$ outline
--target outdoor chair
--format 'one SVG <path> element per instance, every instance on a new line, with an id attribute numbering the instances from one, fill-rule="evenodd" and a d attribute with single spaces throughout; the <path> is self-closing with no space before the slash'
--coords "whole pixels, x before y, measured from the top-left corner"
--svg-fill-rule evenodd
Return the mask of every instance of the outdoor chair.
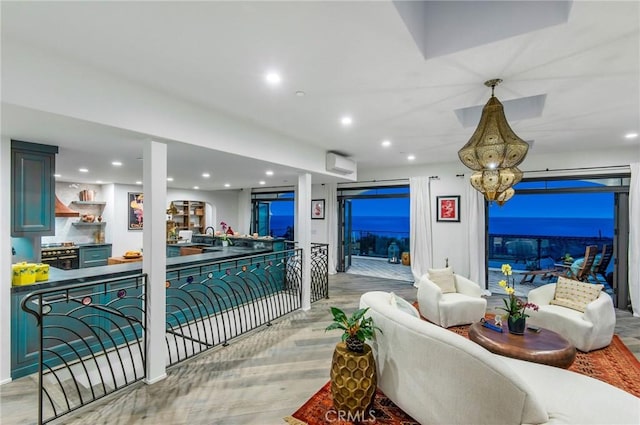
<path id="1" fill-rule="evenodd" d="M 606 276 L 606 271 L 612 258 L 613 253 L 613 249 L 612 245 L 604 245 L 599 261 L 592 267 L 591 272 L 591 276 L 598 282 L 600 281 L 597 275 L 601 275 L 603 280 L 607 283 Z"/>
<path id="2" fill-rule="evenodd" d="M 592 269 L 595 259 L 597 252 L 597 245 L 588 245 L 585 250 L 585 254 L 581 264 L 579 264 L 577 269 L 574 269 L 574 265 L 581 260 L 576 261 L 571 267 L 566 267 L 566 269 L 558 273 L 554 273 L 554 275 L 560 277 L 560 276 L 569 278 L 585 282 L 587 282 L 591 275 Z"/>

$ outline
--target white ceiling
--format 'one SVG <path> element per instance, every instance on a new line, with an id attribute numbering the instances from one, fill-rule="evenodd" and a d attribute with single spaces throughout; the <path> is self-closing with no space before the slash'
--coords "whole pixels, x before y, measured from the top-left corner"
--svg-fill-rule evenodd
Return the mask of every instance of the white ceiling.
<path id="1" fill-rule="evenodd" d="M 441 36 L 445 51 L 426 59 L 392 2 L 237 1 L 227 2 L 2 2 L 2 39 L 49 51 L 67 60 L 79 62 L 198 105 L 225 113 L 307 144 L 344 153 L 357 161 L 359 170 L 407 164 L 407 154 L 416 155 L 415 165 L 457 161 L 457 150 L 467 142 L 474 129 L 461 125 L 456 110 L 484 105 L 491 93 L 482 83 L 491 78 L 504 79 L 495 94 L 507 106 L 521 98 L 543 99 L 542 113 L 530 114 L 514 111 L 511 126 L 522 139 L 536 142 L 530 154 L 563 154 L 596 149 L 604 144 L 611 149 L 640 143 L 623 138 L 625 133 L 640 131 L 640 11 L 638 2 L 581 1 L 558 8 L 569 12 L 567 23 L 535 25 L 534 13 L 523 28 L 528 32 L 506 37 L 500 25 L 518 27 L 497 12 L 493 21 L 476 13 L 457 13 L 457 19 L 443 16 L 448 36 Z M 91 178 L 126 183 L 141 179 L 141 167 L 126 164 L 115 173 L 109 163 L 113 159 L 130 160 L 141 156 L 143 135 L 38 111 L 27 106 L 3 105 L 2 133 L 16 138 L 60 145 L 57 171 L 76 182 Z M 256 186 L 268 168 L 277 172 L 267 185 L 291 183 L 297 170 L 221 153 L 204 154 L 202 149 L 169 141 L 170 173 L 177 179 L 170 187 L 217 189 L 228 179 L 236 187 Z M 479 21 L 489 43 L 468 47 L 468 30 Z M 279 70 L 284 81 L 276 88 L 265 84 L 264 75 L 267 70 Z M 338 123 L 343 114 L 351 114 L 355 123 L 348 129 Z M 81 164 L 93 170 L 90 177 L 75 174 Z M 205 183 L 199 174 L 208 170 L 214 178 Z M 393 145 L 385 150 L 379 143 L 388 138 Z M 441 34 L 428 31 L 431 42 Z M 440 2 L 435 10 L 446 9 L 446 2 Z M 501 2 L 486 2 L 493 9 Z M 432 14 L 426 22 L 439 22 Z"/>

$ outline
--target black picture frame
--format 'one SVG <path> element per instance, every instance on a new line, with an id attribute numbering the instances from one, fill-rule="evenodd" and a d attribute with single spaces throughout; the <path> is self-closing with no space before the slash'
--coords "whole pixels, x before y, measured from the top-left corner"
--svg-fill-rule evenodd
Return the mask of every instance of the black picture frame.
<path id="1" fill-rule="evenodd" d="M 311 219 L 323 220 L 325 217 L 325 199 L 314 199 L 311 203 Z"/>
<path id="2" fill-rule="evenodd" d="M 452 195 L 450 196 L 436 196 L 437 222 L 460 222 L 460 195 Z"/>

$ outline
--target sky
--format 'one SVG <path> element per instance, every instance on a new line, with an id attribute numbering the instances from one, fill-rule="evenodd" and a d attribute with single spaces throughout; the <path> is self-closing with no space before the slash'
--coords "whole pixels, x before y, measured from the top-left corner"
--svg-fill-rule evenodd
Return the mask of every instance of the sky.
<path id="1" fill-rule="evenodd" d="M 576 217 L 589 218 L 612 218 L 614 209 L 614 193 L 552 194 L 520 195 L 516 192 L 515 196 L 501 207 L 494 203 L 490 205 L 489 213 L 490 217 L 535 217 L 568 218 Z"/>

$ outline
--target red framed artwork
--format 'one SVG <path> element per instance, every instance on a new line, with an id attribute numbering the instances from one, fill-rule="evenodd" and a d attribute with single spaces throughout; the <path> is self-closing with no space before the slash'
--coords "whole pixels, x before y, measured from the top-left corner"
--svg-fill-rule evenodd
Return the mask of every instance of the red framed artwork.
<path id="1" fill-rule="evenodd" d="M 437 196 L 437 222 L 460 222 L 460 196 Z"/>

